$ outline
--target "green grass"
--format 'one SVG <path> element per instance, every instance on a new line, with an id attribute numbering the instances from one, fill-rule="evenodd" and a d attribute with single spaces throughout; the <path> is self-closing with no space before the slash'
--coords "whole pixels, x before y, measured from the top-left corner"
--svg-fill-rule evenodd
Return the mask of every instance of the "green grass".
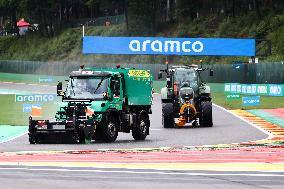
<path id="1" fill-rule="evenodd" d="M 26 74 L 22 74 L 6 73 L 0 72 L 0 81 L 3 82 L 8 82 L 31 83 L 39 83 L 39 79 L 42 78 L 40 79 L 52 78 L 53 80 L 53 82 L 46 82 L 40 84 L 54 84 L 58 82 L 56 81 L 63 81 L 67 78 L 64 76 L 56 76 L 44 75 Z"/>
<path id="2" fill-rule="evenodd" d="M 242 106 L 242 102 L 241 98 L 244 96 L 245 95 L 240 95 L 241 99 L 236 100 L 226 100 L 226 94 L 221 92 L 213 92 L 212 94 L 212 98 L 214 103 L 219 105 L 227 109 L 242 109 L 246 110 L 251 109 L 264 109 L 279 108 L 283 108 L 284 106 L 284 97 L 280 97 L 264 96 L 260 96 L 261 101 L 259 106 Z"/>
<path id="3" fill-rule="evenodd" d="M 59 34 L 54 36 L 47 37 L 43 37 L 36 33 L 29 33 L 25 36 L 20 37 L 14 36 L 6 36 L 0 37 L 0 54 L 1 60 L 19 60 L 42 61 L 69 61 L 92 62 L 116 62 L 115 60 L 123 61 L 126 57 L 122 55 L 92 55 L 88 56 L 82 54 L 82 28 L 68 28 L 63 31 Z M 85 35 L 98 36 L 125 36 L 126 32 L 125 25 L 124 24 L 120 25 L 114 25 L 110 27 L 101 26 L 91 27 L 87 27 L 85 31 Z"/>
<path id="4" fill-rule="evenodd" d="M 263 96 L 260 96 L 261 102 L 259 106 L 251 106 L 243 107 L 242 104 L 242 97 L 245 95 L 240 95 L 240 99 L 236 100 L 226 100 L 226 93 L 224 93 L 224 84 L 222 83 L 210 83 L 209 85 L 211 88 L 211 94 L 213 103 L 214 103 L 223 107 L 227 109 L 260 109 L 279 108 L 284 107 L 284 97 Z"/>
<path id="5" fill-rule="evenodd" d="M 24 113 L 23 110 L 23 104 L 28 104 L 28 102 L 15 102 L 15 95 L 0 95 L 0 102 L 1 106 L 0 117 L 0 124 L 3 125 L 28 125 L 28 119 L 30 115 L 30 113 Z M 53 103 L 41 103 L 36 102 L 33 104 L 41 104 L 42 106 L 43 112 L 43 116 L 39 119 L 49 119 L 53 117 L 54 117 L 56 110 L 57 105 Z"/>

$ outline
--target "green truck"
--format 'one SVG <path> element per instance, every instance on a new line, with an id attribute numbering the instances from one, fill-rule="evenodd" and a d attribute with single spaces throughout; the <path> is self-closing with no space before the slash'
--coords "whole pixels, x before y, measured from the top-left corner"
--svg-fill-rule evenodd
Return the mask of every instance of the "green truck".
<path id="1" fill-rule="evenodd" d="M 115 68 L 85 68 L 83 66 L 78 71 L 74 71 L 70 74 L 66 89 L 62 89 L 62 81 L 57 84 L 57 95 L 62 97 L 62 102 L 60 102 L 58 110 L 55 117 L 55 121 L 45 120 L 35 120 L 29 116 L 29 140 L 30 144 L 43 143 L 60 143 L 68 141 L 78 143 L 88 143 L 94 140 L 109 142 L 114 142 L 118 136 L 118 132 L 132 133 L 134 140 L 144 140 L 149 133 L 150 122 L 149 117 L 151 113 L 152 97 L 152 86 L 153 78 L 149 71 L 141 69 L 127 68 L 121 68 L 118 66 Z"/>

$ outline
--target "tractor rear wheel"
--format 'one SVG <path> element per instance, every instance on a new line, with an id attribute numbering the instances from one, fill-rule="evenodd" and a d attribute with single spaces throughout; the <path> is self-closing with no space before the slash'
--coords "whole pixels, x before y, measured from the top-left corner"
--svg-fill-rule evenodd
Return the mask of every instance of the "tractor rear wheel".
<path id="1" fill-rule="evenodd" d="M 165 129 L 166 128 L 173 128 L 175 125 L 173 114 L 173 104 L 171 103 L 162 103 L 162 123 Z"/>
<path id="2" fill-rule="evenodd" d="M 201 102 L 201 107 L 200 105 L 201 110 L 199 119 L 199 124 L 202 126 L 207 127 L 211 127 L 213 126 L 212 115 L 212 102 L 208 101 L 205 101 Z"/>

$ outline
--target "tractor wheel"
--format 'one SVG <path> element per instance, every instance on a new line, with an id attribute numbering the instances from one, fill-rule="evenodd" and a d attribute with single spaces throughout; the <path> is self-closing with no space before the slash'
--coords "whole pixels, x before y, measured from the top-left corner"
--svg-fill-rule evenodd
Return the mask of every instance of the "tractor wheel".
<path id="1" fill-rule="evenodd" d="M 166 128 L 173 128 L 175 126 L 173 114 L 173 104 L 171 103 L 162 103 L 162 123 L 165 129 Z"/>
<path id="2" fill-rule="evenodd" d="M 207 127 L 211 127 L 213 126 L 212 115 L 212 102 L 208 101 L 203 101 L 205 102 L 201 102 L 201 108 L 200 106 L 201 110 L 199 120 L 199 124 L 202 126 Z"/>
<path id="3" fill-rule="evenodd" d="M 150 126 L 150 121 L 147 115 L 140 115 L 137 121 L 135 128 L 133 128 L 132 133 L 133 138 L 136 140 L 145 140 L 146 136 L 148 135 L 148 131 Z"/>
<path id="4" fill-rule="evenodd" d="M 105 123 L 107 124 L 103 125 L 103 140 L 107 142 L 114 142 L 116 139 L 118 135 L 118 125 L 116 117 L 110 116 L 109 116 Z"/>

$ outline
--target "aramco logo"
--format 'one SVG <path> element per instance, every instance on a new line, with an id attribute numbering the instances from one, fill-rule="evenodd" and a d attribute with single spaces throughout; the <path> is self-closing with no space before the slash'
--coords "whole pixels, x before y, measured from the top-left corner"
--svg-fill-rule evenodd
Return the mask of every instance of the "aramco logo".
<path id="1" fill-rule="evenodd" d="M 162 52 L 168 53 L 166 52 L 176 53 L 183 52 L 187 53 L 192 52 L 199 53 L 203 51 L 204 47 L 203 43 L 200 41 L 193 41 L 195 42 L 187 41 L 183 41 L 165 40 L 167 41 L 153 40 L 154 41 L 148 40 L 141 41 L 137 40 L 131 40 L 129 44 L 129 49 L 134 52 L 145 52 L 149 51 L 158 52 L 164 53 Z"/>

